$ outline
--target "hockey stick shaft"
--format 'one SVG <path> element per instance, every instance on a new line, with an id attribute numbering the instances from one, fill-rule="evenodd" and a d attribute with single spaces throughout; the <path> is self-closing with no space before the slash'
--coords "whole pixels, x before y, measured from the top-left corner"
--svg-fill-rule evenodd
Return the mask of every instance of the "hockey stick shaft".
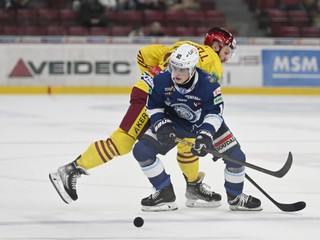
<path id="1" fill-rule="evenodd" d="M 275 205 L 281 210 L 285 212 L 294 212 L 299 211 L 305 208 L 306 207 L 306 203 L 303 201 L 292 203 L 284 204 L 286 203 L 280 203 L 275 200 L 266 192 L 252 179 L 246 174 L 245 175 L 246 179 L 252 184 L 263 194 Z"/>
<path id="2" fill-rule="evenodd" d="M 235 159 L 219 152 L 211 149 L 206 149 L 205 151 L 218 158 L 222 158 L 224 160 L 243 166 L 259 171 L 272 176 L 280 178 L 286 175 L 286 174 L 290 169 L 292 165 L 293 161 L 292 153 L 290 151 L 287 158 L 287 159 L 285 163 L 281 169 L 277 171 L 274 171 L 260 167 L 256 165 L 246 162 Z M 185 144 L 192 147 L 193 145 L 194 144 L 184 139 L 176 138 L 176 142 Z"/>

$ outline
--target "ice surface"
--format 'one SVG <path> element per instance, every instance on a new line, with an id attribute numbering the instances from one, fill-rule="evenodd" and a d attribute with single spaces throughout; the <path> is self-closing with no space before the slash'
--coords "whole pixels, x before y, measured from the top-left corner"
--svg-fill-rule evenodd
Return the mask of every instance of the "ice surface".
<path id="1" fill-rule="evenodd" d="M 261 199 L 264 210 L 260 212 L 231 212 L 228 208 L 223 186 L 223 176 L 224 164 L 219 161 L 214 164 L 208 156 L 201 160 L 200 167 L 206 174 L 205 182 L 222 195 L 222 206 L 216 209 L 191 209 L 184 206 L 185 183 L 175 158 L 175 150 L 161 158 L 172 178 L 176 193 L 179 210 L 173 212 L 149 213 L 140 211 L 140 200 L 153 192 L 149 183 L 131 154 L 117 158 L 106 164 L 90 170 L 90 176 L 84 176 L 78 180 L 78 201 L 68 205 L 59 198 L 48 178 L 48 173 L 73 160 L 80 154 L 94 141 L 107 138 L 118 126 L 126 110 L 129 100 L 127 95 L 1 95 L 0 103 L 0 239 L 200 239 L 257 240 L 284 239 L 295 240 L 319 238 L 320 210 L 320 97 L 284 96 L 224 96 L 226 121 L 247 154 L 247 162 L 277 171 L 285 161 L 288 151 L 292 151 L 294 158 L 293 166 L 287 175 L 280 179 L 271 177 L 247 168 L 247 173 L 275 199 L 280 202 L 290 203 L 302 200 L 307 202 L 307 208 L 300 212 L 292 213 L 282 212 L 247 181 L 245 185 L 245 193 L 253 194 Z M 145 223 L 143 227 L 137 229 L 132 222 L 136 216 L 144 217 Z"/>

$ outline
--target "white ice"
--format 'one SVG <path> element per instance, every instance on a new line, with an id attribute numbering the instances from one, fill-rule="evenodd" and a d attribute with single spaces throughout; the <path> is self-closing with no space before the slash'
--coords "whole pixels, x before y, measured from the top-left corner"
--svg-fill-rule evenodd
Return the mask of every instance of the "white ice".
<path id="1" fill-rule="evenodd" d="M 54 172 L 60 166 L 72 161 L 94 141 L 107 138 L 118 126 L 127 108 L 129 99 L 127 95 L 1 95 L 0 99 L 0 239 L 142 239 L 188 239 L 259 240 L 282 239 L 286 240 L 319 239 L 320 225 L 320 96 L 247 96 L 225 95 L 225 119 L 246 153 L 248 162 L 274 170 L 280 169 L 286 158 L 289 151 L 293 152 L 294 160 L 292 168 L 284 178 L 275 178 L 248 168 L 246 172 L 277 201 L 284 203 L 303 201 L 307 202 L 307 207 L 300 212 L 288 213 L 281 211 L 253 186 L 249 182 L 245 182 L 245 193 L 254 195 L 262 200 L 264 210 L 260 212 L 232 212 L 228 209 L 223 183 L 224 164 L 220 160 L 215 163 L 208 156 L 200 160 L 200 169 L 206 173 L 205 182 L 222 195 L 222 206 L 216 209 L 193 209 L 185 207 L 185 183 L 175 158 L 175 150 L 161 158 L 171 176 L 176 192 L 179 209 L 172 212 L 148 213 L 140 211 L 140 200 L 153 192 L 151 186 L 131 154 L 117 158 L 106 164 L 90 170 L 90 175 L 81 177 L 78 181 L 78 201 L 68 205 L 61 200 L 48 179 L 49 172 Z M 143 227 L 137 228 L 131 223 L 136 216 L 144 217 L 145 223 Z"/>

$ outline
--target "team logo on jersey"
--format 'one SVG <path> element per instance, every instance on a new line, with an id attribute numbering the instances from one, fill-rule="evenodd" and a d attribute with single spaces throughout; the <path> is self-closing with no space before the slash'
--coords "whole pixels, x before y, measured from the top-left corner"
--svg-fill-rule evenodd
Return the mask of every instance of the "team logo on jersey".
<path id="1" fill-rule="evenodd" d="M 179 117 L 187 120 L 192 123 L 193 123 L 197 122 L 200 118 L 202 109 L 198 109 L 197 111 L 193 111 L 189 106 L 183 103 L 174 103 L 176 104 L 172 104 L 171 106 L 175 111 Z"/>

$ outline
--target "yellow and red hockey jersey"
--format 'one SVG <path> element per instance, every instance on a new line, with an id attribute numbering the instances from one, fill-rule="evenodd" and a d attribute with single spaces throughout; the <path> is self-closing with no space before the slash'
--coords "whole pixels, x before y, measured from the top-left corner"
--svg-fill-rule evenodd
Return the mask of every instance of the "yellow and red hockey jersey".
<path id="1" fill-rule="evenodd" d="M 200 57 L 197 67 L 201 68 L 210 74 L 217 81 L 221 78 L 223 71 L 222 64 L 220 59 L 217 53 L 209 46 L 200 44 L 190 41 L 180 41 L 168 47 L 164 45 L 156 44 L 146 46 L 140 49 L 137 58 L 137 62 L 139 66 L 141 73 L 148 71 L 150 74 L 155 75 L 159 72 L 164 69 L 168 66 L 168 61 L 171 54 L 177 47 L 185 43 L 187 43 L 194 46 L 198 49 Z M 140 80 L 134 85 L 146 92 L 149 92 L 149 87 L 144 81 Z"/>

